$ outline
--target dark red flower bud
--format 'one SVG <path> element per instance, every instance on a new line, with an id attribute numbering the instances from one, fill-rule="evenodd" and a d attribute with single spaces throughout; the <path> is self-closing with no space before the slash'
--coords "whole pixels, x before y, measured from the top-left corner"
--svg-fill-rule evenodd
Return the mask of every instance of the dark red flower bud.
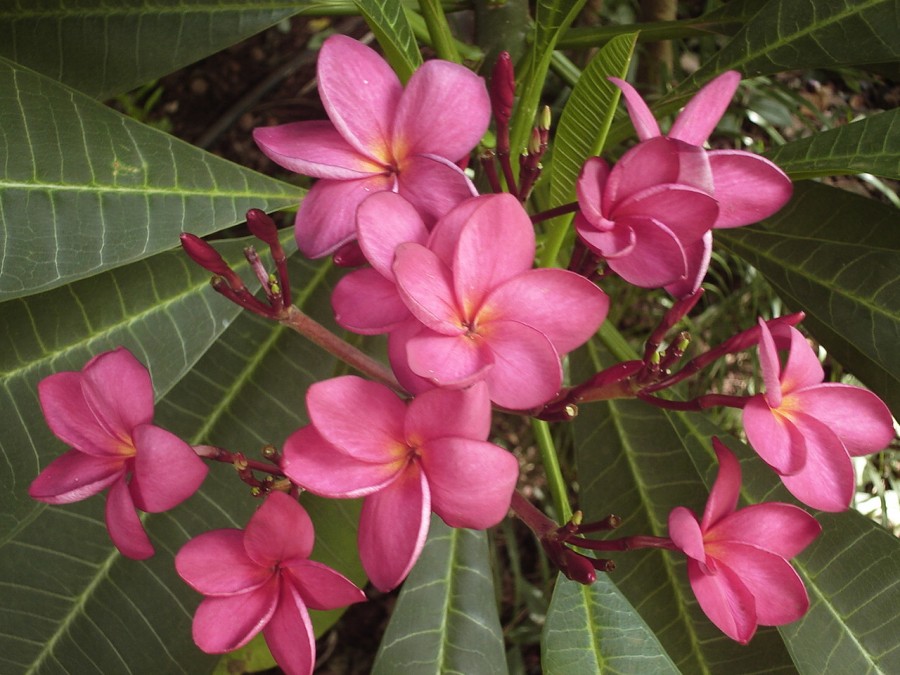
<path id="1" fill-rule="evenodd" d="M 202 239 L 190 233 L 183 233 L 180 235 L 181 245 L 190 258 L 202 267 L 215 274 L 228 278 L 234 274 L 231 269 L 221 256 L 212 246 Z"/>
<path id="2" fill-rule="evenodd" d="M 499 55 L 492 71 L 490 93 L 490 98 L 493 112 L 498 124 L 507 125 L 511 116 L 515 93 L 515 77 L 511 58 L 508 52 L 502 51 Z"/>
<path id="3" fill-rule="evenodd" d="M 279 246 L 278 233 L 277 227 L 273 219 L 263 211 L 259 209 L 251 209 L 247 211 L 246 218 L 247 225 L 253 235 L 271 247 L 275 247 Z"/>

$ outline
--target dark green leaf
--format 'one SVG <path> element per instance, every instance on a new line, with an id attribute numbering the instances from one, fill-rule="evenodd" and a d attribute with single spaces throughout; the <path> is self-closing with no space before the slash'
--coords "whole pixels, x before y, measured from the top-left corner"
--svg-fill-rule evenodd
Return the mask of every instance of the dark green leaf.
<path id="1" fill-rule="evenodd" d="M 412 30 L 402 4 L 396 1 L 386 0 L 354 0 L 379 43 L 387 60 L 403 82 L 407 81 L 412 74 L 423 62 Z"/>

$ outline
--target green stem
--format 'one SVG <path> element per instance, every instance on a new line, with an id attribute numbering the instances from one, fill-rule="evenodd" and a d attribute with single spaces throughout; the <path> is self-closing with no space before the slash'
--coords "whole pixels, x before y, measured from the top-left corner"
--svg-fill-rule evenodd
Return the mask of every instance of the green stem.
<path id="1" fill-rule="evenodd" d="M 456 63 L 461 62 L 452 34 L 441 4 L 440 0 L 419 0 L 419 6 L 432 40 L 432 44 L 439 58 Z"/>
<path id="2" fill-rule="evenodd" d="M 531 422 L 544 467 L 548 486 L 559 522 L 564 523 L 571 519 L 572 513 L 569 503 L 567 486 L 562 474 L 554 443 L 549 428 L 549 424 L 545 421 L 532 418 Z"/>

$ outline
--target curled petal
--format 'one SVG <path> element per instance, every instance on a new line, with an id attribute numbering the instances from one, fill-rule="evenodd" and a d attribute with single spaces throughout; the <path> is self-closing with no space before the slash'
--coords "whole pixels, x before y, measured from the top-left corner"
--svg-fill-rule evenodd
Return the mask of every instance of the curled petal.
<path id="1" fill-rule="evenodd" d="M 133 559 L 142 560 L 150 557 L 154 554 L 154 550 L 139 518 L 123 475 L 121 479 L 113 483 L 107 497 L 105 512 L 106 524 L 111 538 L 117 549 L 124 555 Z"/>
<path id="2" fill-rule="evenodd" d="M 273 575 L 268 582 L 255 590 L 245 593 L 227 596 L 205 598 L 198 607 L 193 620 L 192 633 L 194 641 L 200 649 L 207 653 L 216 654 L 229 652 L 246 645 L 270 620 L 278 604 L 280 580 L 277 575 Z"/>
<path id="3" fill-rule="evenodd" d="M 702 563 L 706 563 L 706 554 L 704 548 L 703 535 L 696 517 L 691 511 L 684 507 L 676 507 L 670 513 L 668 520 L 669 536 L 674 544 L 691 559 Z"/>
<path id="4" fill-rule="evenodd" d="M 438 389 L 426 392 L 416 397 L 409 405 L 405 422 L 405 433 L 408 440 L 415 439 L 419 442 L 451 436 L 483 441 L 487 439 L 491 425 L 491 409 L 487 386 L 482 382 L 477 382 L 466 389 L 454 390 Z"/>
<path id="5" fill-rule="evenodd" d="M 401 243 L 414 242 L 424 245 L 430 235 L 418 212 L 406 199 L 394 192 L 385 191 L 371 195 L 360 204 L 356 216 L 357 231 L 359 244 L 366 258 L 377 272 L 386 279 L 393 281 L 392 267 L 396 249 Z"/>
<path id="6" fill-rule="evenodd" d="M 614 221 L 632 217 L 649 218 L 662 223 L 677 236 L 682 244 L 695 241 L 703 237 L 712 227 L 718 213 L 718 203 L 705 192 L 689 186 L 677 184 L 663 184 L 654 186 L 633 194 L 628 198 L 615 205 L 610 216 Z"/>
<path id="7" fill-rule="evenodd" d="M 609 213 L 612 206 L 643 190 L 662 184 L 681 184 L 698 189 L 711 195 L 713 191 L 713 177 L 706 151 L 699 147 L 664 137 L 656 137 L 640 143 L 625 153 L 612 169 L 604 187 L 603 198 L 605 212 Z"/>
<path id="8" fill-rule="evenodd" d="M 297 589 L 284 580 L 280 588 L 279 598 L 274 612 L 263 630 L 267 646 L 282 671 L 289 675 L 311 675 L 315 665 L 315 645 L 314 630 L 306 607 Z"/>
<path id="9" fill-rule="evenodd" d="M 740 74 L 736 71 L 727 71 L 714 79 L 699 90 L 680 113 L 669 132 L 669 137 L 680 140 L 693 145 L 702 146 L 706 141 L 720 120 L 732 99 L 740 81 Z"/>
<path id="10" fill-rule="evenodd" d="M 720 630 L 734 640 L 742 644 L 747 644 L 754 635 L 757 625 L 756 605 L 754 597 L 737 575 L 725 565 L 716 564 L 716 572 L 712 574 L 705 573 L 697 561 L 689 559 L 687 565 L 689 578 L 692 589 L 703 611 Z"/>
<path id="11" fill-rule="evenodd" d="M 630 84 L 618 78 L 612 77 L 607 78 L 612 82 L 622 91 L 628 112 L 640 140 L 645 140 L 662 135 L 661 134 L 657 121 L 641 96 Z"/>
<path id="12" fill-rule="evenodd" d="M 175 559 L 176 570 L 183 580 L 197 591 L 205 595 L 225 596 L 245 593 L 257 589 L 269 581 L 273 574 L 273 569 L 258 564 L 249 558 L 244 547 L 244 530 L 231 528 L 216 530 L 201 534 L 187 542 L 179 551 Z"/>
<path id="13" fill-rule="evenodd" d="M 767 502 L 753 505 L 740 509 L 712 526 L 706 534 L 707 543 L 726 542 L 740 542 L 772 553 L 786 559 L 790 559 L 798 554 L 816 538 L 821 531 L 821 526 L 815 518 L 801 508 L 791 504 Z"/>
<path id="14" fill-rule="evenodd" d="M 475 196 L 477 192 L 471 182 L 460 168 L 447 160 L 433 155 L 415 155 L 405 160 L 398 176 L 398 193 L 414 206 L 428 227 L 432 227 L 437 221 L 462 202 Z"/>
<path id="15" fill-rule="evenodd" d="M 283 492 L 272 491 L 250 519 L 244 534 L 244 546 L 250 559 L 264 567 L 270 567 L 279 562 L 308 558 L 314 544 L 314 527 L 309 515 L 296 499 Z"/>
<path id="16" fill-rule="evenodd" d="M 870 391 L 858 387 L 834 383 L 826 383 L 793 392 L 792 399 L 803 413 L 818 420 L 830 428 L 840 439 L 851 456 L 865 455 L 885 448 L 894 437 L 894 430 L 890 411 L 882 400 Z"/>
<path id="17" fill-rule="evenodd" d="M 331 300 L 336 322 L 342 327 L 358 334 L 369 335 L 376 335 L 390 332 L 412 316 L 409 310 L 400 297 L 395 283 L 371 268 L 363 268 L 349 273 L 340 280 L 333 291 Z"/>
<path id="18" fill-rule="evenodd" d="M 749 152 L 737 150 L 718 150 L 707 153 L 713 175 L 714 195 L 721 208 L 714 226 L 718 228 L 731 228 L 758 222 L 776 213 L 788 202 L 792 194 L 792 183 L 785 173 L 769 160 Z"/>
<path id="19" fill-rule="evenodd" d="M 855 483 L 853 468 L 848 454 L 838 436 L 826 426 L 814 418 L 804 415 L 794 414 L 792 420 L 798 431 L 803 436 L 806 446 L 807 460 L 802 470 L 794 474 L 780 477 L 786 488 L 800 501 L 813 508 L 831 512 L 839 512 L 847 509 L 852 501 Z"/>
<path id="20" fill-rule="evenodd" d="M 283 568 L 286 577 L 294 586 L 307 607 L 316 610 L 326 610 L 338 608 L 367 600 L 364 592 L 337 571 L 321 563 L 310 560 L 298 560 L 290 563 Z"/>
<path id="21" fill-rule="evenodd" d="M 577 199 L 581 213 L 589 223 L 595 224 L 604 219 L 604 205 L 602 199 L 603 191 L 610 172 L 608 164 L 601 157 L 592 157 L 587 159 L 582 168 L 576 184 Z"/>
<path id="22" fill-rule="evenodd" d="M 604 220 L 599 223 L 600 226 L 610 225 L 607 229 L 591 223 L 580 213 L 575 216 L 574 222 L 577 233 L 588 247 L 603 257 L 624 257 L 630 254 L 635 245 L 636 235 L 633 229 L 626 223 L 618 223 Z"/>
<path id="23" fill-rule="evenodd" d="M 684 298 L 696 292 L 701 286 L 709 266 L 711 259 L 713 237 L 711 229 L 698 241 L 684 245 L 684 252 L 687 265 L 687 273 L 683 279 L 665 286 L 665 290 L 674 297 L 679 299 Z"/>
<path id="24" fill-rule="evenodd" d="M 154 513 L 169 510 L 195 493 L 207 475 L 208 467 L 187 443 L 168 431 L 154 425 L 144 424 L 134 430 L 136 453 L 134 464 L 134 474 L 129 487 L 136 506 L 141 510 Z"/>
<path id="25" fill-rule="evenodd" d="M 772 410 L 760 394 L 749 399 L 742 412 L 742 419 L 748 441 L 763 460 L 782 476 L 796 474 L 808 463 L 807 444 L 803 435 L 792 422 L 793 418 L 789 418 L 775 410 Z"/>
<path id="26" fill-rule="evenodd" d="M 517 321 L 491 321 L 483 331 L 485 340 L 490 346 L 495 365 L 485 374 L 492 401 L 501 406 L 516 410 L 530 409 L 547 402 L 558 392 L 562 382 L 562 373 L 559 355 L 548 338 L 538 331 Z"/>
<path id="27" fill-rule="evenodd" d="M 740 464 L 734 454 L 718 439 L 714 437 L 713 444 L 719 465 L 718 473 L 705 508 L 700 528 L 705 532 L 735 511 L 739 497 L 741 481 L 741 473 Z"/>
<path id="28" fill-rule="evenodd" d="M 99 493 L 125 474 L 126 460 L 113 457 L 109 458 L 85 454 L 77 450 L 70 450 L 56 459 L 41 472 L 28 489 L 29 497 L 50 504 L 64 504 L 82 500 Z"/>
<path id="29" fill-rule="evenodd" d="M 662 223 L 648 218 L 632 217 L 623 222 L 634 232 L 634 245 L 627 254 L 613 256 L 607 255 L 609 267 L 629 283 L 645 288 L 658 288 L 684 278 L 687 272 L 686 259 L 682 243 L 672 231 Z"/>

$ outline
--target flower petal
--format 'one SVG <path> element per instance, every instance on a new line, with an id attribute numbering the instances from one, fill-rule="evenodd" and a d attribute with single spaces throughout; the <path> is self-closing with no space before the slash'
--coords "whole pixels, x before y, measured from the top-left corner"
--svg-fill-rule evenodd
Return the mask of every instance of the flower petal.
<path id="1" fill-rule="evenodd" d="M 695 241 L 702 238 L 712 227 L 718 213 L 718 203 L 705 192 L 692 187 L 673 183 L 656 185 L 636 193 L 616 204 L 609 217 L 616 221 L 636 217 L 649 218 L 661 223 L 674 233 L 682 244 Z"/>
<path id="2" fill-rule="evenodd" d="M 773 408 L 777 408 L 781 405 L 782 399 L 781 368 L 777 348 L 772 335 L 766 323 L 762 318 L 758 318 L 758 323 L 760 328 L 759 353 L 760 368 L 766 390 L 764 396 L 766 403 Z"/>
<path id="3" fill-rule="evenodd" d="M 401 386 L 408 392 L 414 395 L 418 395 L 435 387 L 434 383 L 414 373 L 409 365 L 408 355 L 407 351 L 409 340 L 423 332 L 430 333 L 416 318 L 412 317 L 400 325 L 388 335 L 388 356 L 390 365 Z"/>
<path id="4" fill-rule="evenodd" d="M 263 629 L 266 644 L 281 670 L 288 675 L 312 675 L 315 665 L 315 645 L 314 630 L 306 607 L 297 589 L 285 580 L 281 585 L 277 605 L 270 619 Z"/>
<path id="5" fill-rule="evenodd" d="M 406 348 L 409 367 L 414 374 L 424 378 L 440 387 L 466 387 L 484 378 L 489 369 L 493 367 L 494 357 L 490 345 L 478 335 L 466 335 L 452 336 L 442 335 L 426 329 L 409 339 Z"/>
<path id="6" fill-rule="evenodd" d="M 111 538 L 117 549 L 124 555 L 133 559 L 142 560 L 150 557 L 154 554 L 154 550 L 139 518 L 123 475 L 121 479 L 113 483 L 108 494 L 105 509 L 106 525 Z"/>
<path id="7" fill-rule="evenodd" d="M 702 146 L 706 141 L 724 114 L 735 93 L 741 78 L 737 71 L 727 71 L 714 79 L 699 90 L 688 103 L 674 122 L 668 134 L 670 138 L 677 139 L 693 145 Z"/>
<path id="8" fill-rule="evenodd" d="M 662 135 L 656 120 L 646 103 L 634 87 L 621 79 L 612 77 L 607 78 L 620 89 L 624 97 L 629 116 L 641 141 Z"/>
<path id="9" fill-rule="evenodd" d="M 603 193 L 604 212 L 608 214 L 618 203 L 639 192 L 657 185 L 678 183 L 698 189 L 709 194 L 713 194 L 713 177 L 706 151 L 698 147 L 664 137 L 657 137 L 642 142 L 627 151 L 614 166 L 607 179 Z"/>
<path id="10" fill-rule="evenodd" d="M 113 457 L 99 457 L 83 453 L 78 450 L 70 450 L 54 460 L 37 476 L 28 489 L 29 497 L 50 504 L 64 504 L 79 501 L 99 493 L 124 475 L 126 460 Z"/>
<path id="11" fill-rule="evenodd" d="M 455 165 L 436 156 L 416 155 L 407 159 L 397 177 L 398 193 L 414 206 L 427 226 L 432 227 L 437 221 L 462 202 L 475 196 L 477 192 L 463 171 Z"/>
<path id="12" fill-rule="evenodd" d="M 689 558 L 687 565 L 690 584 L 703 611 L 718 628 L 730 638 L 742 644 L 747 644 L 753 636 L 757 626 L 756 605 L 754 597 L 736 574 L 723 564 L 716 565 L 716 573 L 707 574 L 702 571 L 699 563 Z"/>
<path id="13" fill-rule="evenodd" d="M 374 335 L 390 332 L 412 316 L 409 310 L 400 297 L 396 284 L 372 268 L 364 268 L 352 272 L 341 278 L 332 293 L 331 302 L 336 321 L 340 326 L 357 334 Z"/>
<path id="14" fill-rule="evenodd" d="M 407 440 L 418 444 L 433 439 L 452 436 L 482 441 L 486 440 L 490 432 L 492 412 L 487 387 L 483 382 L 477 382 L 466 389 L 456 390 L 435 389 L 417 396 L 409 405 L 405 422 L 405 433 Z"/>
<path id="15" fill-rule="evenodd" d="M 452 268 L 456 247 L 462 230 L 467 224 L 473 213 L 484 205 L 484 200 L 477 197 L 471 197 L 458 204 L 449 211 L 435 224 L 426 246 L 449 268 Z"/>
<path id="16" fill-rule="evenodd" d="M 576 184 L 577 199 L 582 216 L 591 224 L 595 224 L 604 219 L 603 191 L 610 172 L 608 164 L 601 157 L 590 157 L 584 162 Z"/>
<path id="17" fill-rule="evenodd" d="M 684 278 L 687 272 L 687 263 L 682 243 L 674 233 L 662 223 L 648 218 L 631 217 L 621 221 L 634 232 L 634 245 L 627 254 L 607 257 L 608 266 L 626 281 L 634 285 L 646 288 L 655 288 L 664 286 Z"/>
<path id="18" fill-rule="evenodd" d="M 141 510 L 153 513 L 169 510 L 195 493 L 207 475 L 208 467 L 188 444 L 173 434 L 155 425 L 143 424 L 134 430 L 136 452 L 133 477 L 129 487 L 136 506 Z"/>
<path id="19" fill-rule="evenodd" d="M 756 395 L 749 400 L 742 411 L 742 421 L 749 443 L 764 461 L 782 476 L 794 474 L 801 470 L 809 461 L 806 441 L 803 435 L 792 422 L 793 417 L 788 417 L 769 407 L 762 395 Z"/>
<path id="20" fill-rule="evenodd" d="M 619 223 L 603 220 L 599 225 L 610 224 L 610 229 L 598 229 L 597 224 L 591 223 L 580 213 L 575 216 L 574 222 L 576 231 L 586 245 L 595 252 L 604 257 L 623 257 L 629 255 L 634 248 L 636 236 L 632 228 L 625 222 Z"/>
<path id="21" fill-rule="evenodd" d="M 175 558 L 176 570 L 183 580 L 195 590 L 205 595 L 225 596 L 244 593 L 259 588 L 272 578 L 273 572 L 271 568 L 259 565 L 248 557 L 244 544 L 244 531 L 236 528 L 208 531 L 188 541 L 179 551 Z"/>
<path id="22" fill-rule="evenodd" d="M 361 513 L 358 540 L 361 562 L 371 582 L 385 593 L 397 586 L 407 575 L 418 558 L 424 545 L 430 522 L 430 496 L 426 478 L 417 463 L 412 463 L 407 470 L 393 483 L 385 489 L 365 498 Z"/>
<path id="23" fill-rule="evenodd" d="M 518 479 L 518 462 L 512 454 L 489 442 L 455 437 L 446 437 L 427 441 L 421 448 L 421 461 L 431 492 L 432 510 L 452 527 L 483 529 L 494 526 L 503 520 L 509 510 L 511 497 Z"/>
<path id="24" fill-rule="evenodd" d="M 229 652 L 246 645 L 270 620 L 278 604 L 280 580 L 277 575 L 272 575 L 269 582 L 255 590 L 245 593 L 221 597 L 207 597 L 200 603 L 193 620 L 192 633 L 194 641 L 200 649 L 207 653 L 215 654 Z"/>
<path id="25" fill-rule="evenodd" d="M 706 555 L 704 547 L 703 534 L 696 517 L 690 510 L 685 507 L 680 506 L 674 508 L 670 513 L 668 519 L 668 526 L 669 536 L 674 544 L 691 559 L 702 563 L 706 563 Z"/>
<path id="26" fill-rule="evenodd" d="M 559 356 L 548 338 L 535 329 L 515 321 L 493 321 L 482 328 L 482 333 L 493 354 L 494 366 L 486 374 L 491 400 L 500 406 L 516 410 L 530 409 L 547 402 L 559 391 L 562 381 L 562 371 Z"/>
<path id="27" fill-rule="evenodd" d="M 740 464 L 734 454 L 717 438 L 713 438 L 713 446 L 718 460 L 719 468 L 706 505 L 701 523 L 701 527 L 704 533 L 735 511 L 739 497 L 741 481 L 741 471 Z"/>
<path id="28" fill-rule="evenodd" d="M 714 226 L 718 228 L 731 228 L 758 222 L 779 211 L 789 200 L 792 194 L 792 183 L 785 173 L 769 160 L 749 152 L 737 150 L 716 150 L 708 153 L 714 186 L 714 195 L 720 206 L 719 214 Z"/>
<path id="29" fill-rule="evenodd" d="M 426 244 L 429 234 L 420 215 L 410 202 L 394 192 L 385 191 L 371 195 L 360 204 L 356 216 L 356 225 L 359 244 L 366 258 L 375 270 L 386 279 L 393 281 L 394 277 L 392 269 L 396 249 L 401 244 L 409 242 Z"/>
<path id="30" fill-rule="evenodd" d="M 890 411 L 882 400 L 870 391 L 858 387 L 834 383 L 826 383 L 794 391 L 791 397 L 798 409 L 829 427 L 839 438 L 851 456 L 865 455 L 882 449 L 889 445 L 895 434 Z"/>
<path id="31" fill-rule="evenodd" d="M 134 427 L 152 421 L 154 405 L 154 393 L 149 371 L 132 353 L 122 346 L 114 350 L 100 354 L 87 363 L 82 372 L 84 396 L 87 402 L 102 423 L 107 425 L 110 432 L 126 439 Z"/>
<path id="32" fill-rule="evenodd" d="M 244 547 L 250 559 L 264 567 L 269 567 L 282 561 L 308 558 L 313 548 L 315 536 L 313 524 L 307 512 L 294 497 L 282 492 L 271 491 L 260 508 L 254 513 L 244 531 Z"/>
<path id="33" fill-rule="evenodd" d="M 701 239 L 695 242 L 686 244 L 683 247 L 687 268 L 686 276 L 674 283 L 665 285 L 665 290 L 674 297 L 679 299 L 684 298 L 696 292 L 701 286 L 709 266 L 711 258 L 713 239 L 712 230 L 705 233 Z"/>
<path id="34" fill-rule="evenodd" d="M 785 395 L 797 389 L 820 384 L 824 378 L 824 371 L 815 352 L 802 334 L 795 328 L 791 326 L 778 326 L 772 334 L 774 338 L 785 338 L 785 333 L 789 334 L 790 346 L 788 356 L 783 369 L 780 374 L 781 390 Z"/>
<path id="35" fill-rule="evenodd" d="M 406 243 L 397 248 L 393 269 L 399 293 L 404 302 L 417 319 L 430 329 L 445 335 L 455 336 L 464 334 L 466 330 L 463 325 L 463 319 L 454 294 L 452 273 L 436 255 L 423 246 L 413 243 Z"/>
<path id="36" fill-rule="evenodd" d="M 847 510 L 852 500 L 855 484 L 855 480 L 852 463 L 846 450 L 838 437 L 826 426 L 814 418 L 799 414 L 794 414 L 791 419 L 799 433 L 803 436 L 806 446 L 807 460 L 800 472 L 780 477 L 786 488 L 800 501 L 813 508 L 831 512 Z"/>
<path id="37" fill-rule="evenodd" d="M 708 543 L 723 542 L 740 542 L 788 559 L 797 555 L 816 538 L 821 531 L 821 526 L 813 516 L 795 505 L 773 502 L 752 505 L 741 509 L 714 524 L 706 533 L 705 538 Z"/>
<path id="38" fill-rule="evenodd" d="M 321 563 L 310 560 L 297 560 L 285 565 L 282 569 L 285 576 L 294 586 L 307 607 L 316 610 L 330 610 L 366 600 L 365 593 L 351 581 L 335 570 Z"/>

